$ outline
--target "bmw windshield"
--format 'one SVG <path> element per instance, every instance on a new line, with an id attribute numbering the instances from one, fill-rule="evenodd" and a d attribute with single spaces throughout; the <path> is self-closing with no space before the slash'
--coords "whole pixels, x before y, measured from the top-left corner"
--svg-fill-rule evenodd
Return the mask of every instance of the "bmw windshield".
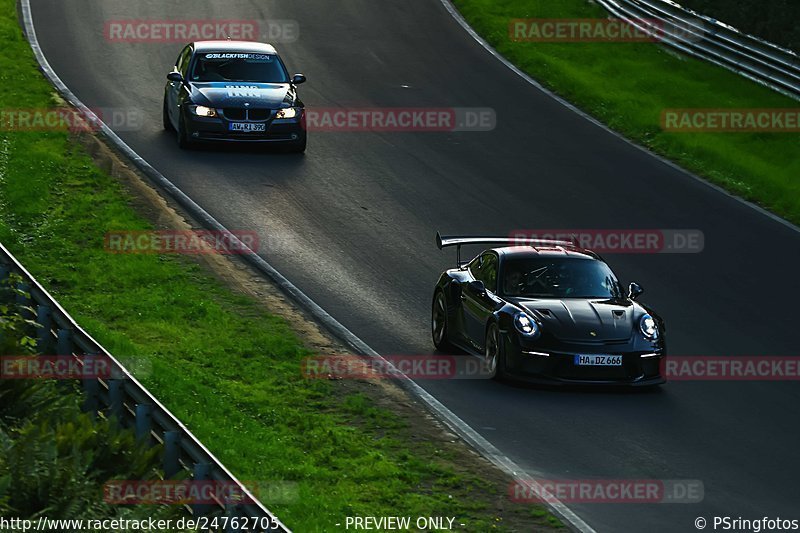
<path id="1" fill-rule="evenodd" d="M 191 82 L 230 82 L 289 83 L 288 73 L 278 56 L 274 54 L 248 53 L 213 52 L 197 54 L 190 77 Z"/>

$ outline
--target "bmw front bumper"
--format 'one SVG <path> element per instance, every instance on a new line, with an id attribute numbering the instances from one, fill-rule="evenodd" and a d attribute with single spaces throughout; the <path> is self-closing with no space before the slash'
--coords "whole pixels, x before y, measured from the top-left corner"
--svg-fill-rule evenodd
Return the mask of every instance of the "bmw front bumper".
<path id="1" fill-rule="evenodd" d="M 188 138 L 193 141 L 210 141 L 247 143 L 251 142 L 270 143 L 300 143 L 306 137 L 305 118 L 305 113 L 301 112 L 297 117 L 290 119 L 274 119 L 275 110 L 256 110 L 270 113 L 268 117 L 253 120 L 243 111 L 231 119 L 224 110 L 217 109 L 218 117 L 211 117 L 197 116 L 188 110 L 184 111 L 184 115 Z M 244 125 L 252 131 L 233 130 L 232 124 Z"/>

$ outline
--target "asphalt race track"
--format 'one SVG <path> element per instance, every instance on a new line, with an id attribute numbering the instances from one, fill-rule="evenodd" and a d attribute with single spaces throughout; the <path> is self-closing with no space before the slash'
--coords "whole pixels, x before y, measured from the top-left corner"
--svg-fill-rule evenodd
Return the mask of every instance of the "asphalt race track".
<path id="1" fill-rule="evenodd" d="M 42 49 L 58 75 L 90 107 L 136 108 L 146 113 L 142 128 L 118 132 L 129 145 L 229 229 L 256 229 L 262 237 L 262 256 L 349 329 L 382 354 L 425 354 L 433 352 L 429 331 L 431 289 L 441 271 L 455 262 L 454 251 L 437 251 L 434 232 L 504 234 L 523 228 L 687 228 L 705 232 L 705 250 L 697 254 L 610 255 L 606 257 L 624 283 L 636 280 L 646 289 L 642 299 L 666 318 L 672 355 L 797 355 L 800 245 L 798 232 L 654 158 L 586 120 L 520 78 L 475 42 L 436 0 L 210 1 L 32 0 L 33 16 Z M 553 391 L 480 380 L 434 380 L 419 383 L 508 456 L 533 474 L 554 478 L 699 479 L 705 484 L 705 500 L 698 504 L 568 504 L 597 531 L 692 531 L 696 516 L 799 518 L 800 390 L 794 382 L 672 382 L 655 393 Z M 311 135 L 306 156 L 235 150 L 183 152 L 160 126 L 164 80 L 182 45 L 174 43 L 118 43 L 104 38 L 104 23 L 117 19 L 203 19 L 289 19 L 299 22 L 300 39 L 276 46 L 291 70 L 309 76 L 300 93 L 308 107 L 490 107 L 496 111 L 497 127 L 493 132 L 320 132 Z"/>

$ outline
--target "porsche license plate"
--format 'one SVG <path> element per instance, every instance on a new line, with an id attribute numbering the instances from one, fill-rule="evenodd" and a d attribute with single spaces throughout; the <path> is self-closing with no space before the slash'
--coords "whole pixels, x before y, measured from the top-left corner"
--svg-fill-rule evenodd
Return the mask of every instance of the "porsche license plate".
<path id="1" fill-rule="evenodd" d="M 230 131 L 245 132 L 265 132 L 265 125 L 266 124 L 262 123 L 231 122 L 229 126 Z"/>
<path id="2" fill-rule="evenodd" d="M 622 366 L 622 355 L 586 355 L 576 354 L 574 357 L 574 364 L 577 366 Z"/>

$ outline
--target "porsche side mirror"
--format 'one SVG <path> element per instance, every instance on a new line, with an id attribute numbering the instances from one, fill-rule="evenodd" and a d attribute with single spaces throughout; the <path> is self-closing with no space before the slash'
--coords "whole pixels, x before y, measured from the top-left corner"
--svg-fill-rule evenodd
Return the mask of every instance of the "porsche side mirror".
<path id="1" fill-rule="evenodd" d="M 634 300 L 640 295 L 644 292 L 644 289 L 638 284 L 634 282 L 629 283 L 628 295 L 628 299 Z"/>
<path id="2" fill-rule="evenodd" d="M 486 291 L 485 286 L 483 282 L 479 280 L 474 280 L 476 281 L 471 281 L 468 285 L 470 291 L 481 296 L 485 295 Z"/>
<path id="3" fill-rule="evenodd" d="M 174 71 L 170 72 L 167 76 L 168 81 L 178 82 L 183 82 L 183 78 L 180 72 Z"/>
<path id="4" fill-rule="evenodd" d="M 297 85 L 301 84 L 307 81 L 305 75 L 301 74 L 295 74 L 292 78 L 292 84 Z"/>

